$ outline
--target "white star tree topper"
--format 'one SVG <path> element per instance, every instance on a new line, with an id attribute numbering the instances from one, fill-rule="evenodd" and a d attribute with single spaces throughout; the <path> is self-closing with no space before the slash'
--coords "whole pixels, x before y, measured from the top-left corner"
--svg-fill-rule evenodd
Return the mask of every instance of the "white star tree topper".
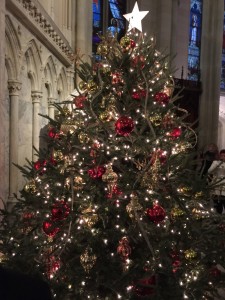
<path id="1" fill-rule="evenodd" d="M 128 31 L 129 31 L 134 28 L 138 29 L 141 33 L 142 31 L 142 20 L 146 15 L 149 11 L 139 11 L 139 8 L 137 3 L 136 1 L 132 12 L 127 14 L 123 15 L 127 20 L 129 23 Z"/>

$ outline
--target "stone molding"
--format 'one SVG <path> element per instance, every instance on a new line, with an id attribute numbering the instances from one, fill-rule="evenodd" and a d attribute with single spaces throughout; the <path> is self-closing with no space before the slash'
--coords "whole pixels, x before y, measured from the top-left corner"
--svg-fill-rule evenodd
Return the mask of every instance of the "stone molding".
<path id="1" fill-rule="evenodd" d="M 71 47 L 66 39 L 54 22 L 41 5 L 37 0 L 7 0 L 6 5 L 7 9 L 27 28 L 36 36 L 37 36 L 42 43 L 66 66 L 68 67 L 72 65 L 74 60 L 74 53 Z"/>
<path id="2" fill-rule="evenodd" d="M 40 103 L 40 101 L 42 98 L 42 92 L 36 91 L 32 91 L 31 94 L 32 101 L 33 105 L 35 103 Z"/>
<path id="3" fill-rule="evenodd" d="M 8 81 L 8 85 L 9 95 L 12 96 L 19 96 L 19 93 L 21 89 L 21 84 L 22 86 L 21 82 L 14 80 L 16 81 L 10 81 L 12 80 Z"/>

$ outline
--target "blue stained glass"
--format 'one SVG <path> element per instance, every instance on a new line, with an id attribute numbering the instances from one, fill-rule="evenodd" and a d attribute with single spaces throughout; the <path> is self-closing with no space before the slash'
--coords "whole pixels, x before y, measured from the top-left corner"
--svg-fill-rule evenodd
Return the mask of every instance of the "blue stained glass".
<path id="1" fill-rule="evenodd" d="M 199 72 L 200 68 L 200 56 L 201 38 L 201 34 L 202 12 L 202 0 L 191 0 L 190 13 L 190 28 L 189 37 L 188 58 L 188 76 L 187 76 L 189 80 L 198 81 L 200 76 Z"/>

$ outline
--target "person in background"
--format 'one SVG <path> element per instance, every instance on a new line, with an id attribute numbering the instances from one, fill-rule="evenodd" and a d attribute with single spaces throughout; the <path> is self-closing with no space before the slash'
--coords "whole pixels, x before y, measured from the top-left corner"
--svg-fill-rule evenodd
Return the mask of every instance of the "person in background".
<path id="1" fill-rule="evenodd" d="M 208 175 L 212 175 L 211 182 L 211 183 L 216 185 L 212 193 L 212 198 L 214 203 L 214 207 L 219 214 L 223 214 L 222 213 L 225 207 L 225 149 L 221 149 L 219 156 L 219 160 L 214 160 L 208 170 Z"/>
<path id="2" fill-rule="evenodd" d="M 19 272 L 0 266 L 0 299 L 3 300 L 53 300 L 50 289 L 47 283 L 39 278 L 29 276 Z"/>
<path id="3" fill-rule="evenodd" d="M 217 145 L 213 143 L 211 143 L 207 145 L 200 158 L 201 158 L 200 175 L 201 177 L 205 177 L 208 173 L 208 171 L 214 160 L 218 160 L 219 158 L 219 150 Z"/>

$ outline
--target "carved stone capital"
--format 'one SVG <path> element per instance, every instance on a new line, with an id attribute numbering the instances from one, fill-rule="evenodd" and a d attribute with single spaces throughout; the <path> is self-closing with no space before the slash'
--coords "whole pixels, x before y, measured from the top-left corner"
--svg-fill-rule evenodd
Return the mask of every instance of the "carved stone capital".
<path id="1" fill-rule="evenodd" d="M 9 95 L 12 96 L 18 96 L 21 89 L 21 82 L 14 80 L 10 80 L 8 81 L 8 85 Z"/>
<path id="2" fill-rule="evenodd" d="M 50 106 L 54 104 L 56 100 L 55 98 L 51 97 L 49 97 L 48 100 L 48 105 Z"/>
<path id="3" fill-rule="evenodd" d="M 35 103 L 40 103 L 40 102 L 42 98 L 42 92 L 38 91 L 32 91 L 31 94 L 32 101 L 33 105 Z"/>

